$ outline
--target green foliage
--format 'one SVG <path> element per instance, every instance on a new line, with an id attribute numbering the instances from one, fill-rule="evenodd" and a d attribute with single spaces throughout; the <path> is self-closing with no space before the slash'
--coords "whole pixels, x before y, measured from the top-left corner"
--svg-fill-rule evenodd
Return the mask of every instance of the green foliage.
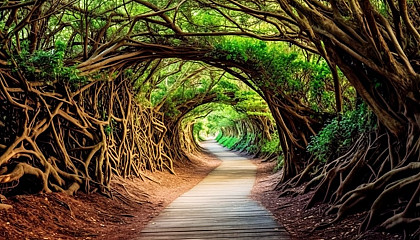
<path id="1" fill-rule="evenodd" d="M 161 106 L 166 115 L 170 117 L 176 117 L 180 112 L 178 108 L 182 106 L 183 109 L 187 108 L 192 105 L 198 105 L 207 96 L 211 95 L 216 96 L 215 102 L 231 102 L 232 98 L 231 94 L 239 90 L 238 81 L 234 81 L 227 77 L 227 74 L 220 70 L 215 68 L 194 62 L 187 62 L 176 60 L 169 60 L 160 62 L 161 68 L 152 75 L 150 69 L 136 81 L 136 90 L 139 92 L 137 98 L 142 102 L 148 102 L 153 106 Z M 151 68 L 156 68 L 152 64 Z M 146 78 L 144 75 L 152 77 Z"/>
<path id="2" fill-rule="evenodd" d="M 266 140 L 268 139 L 263 140 L 262 146 L 261 147 L 261 151 L 264 153 L 274 153 L 278 151 L 279 149 L 279 138 L 277 133 L 271 135 L 272 139 L 270 140 Z"/>
<path id="3" fill-rule="evenodd" d="M 326 86 L 328 82 L 332 82 L 332 75 L 330 70 L 326 62 L 323 61 L 318 64 L 314 64 L 312 63 L 308 64 L 308 70 L 310 74 L 311 78 L 309 84 L 309 93 L 308 91 L 309 98 L 309 102 L 312 109 L 316 111 L 321 111 L 335 104 L 335 97 L 334 92 L 325 91 Z"/>
<path id="4" fill-rule="evenodd" d="M 213 103 L 213 104 L 202 106 L 197 109 L 199 114 L 203 108 L 208 108 L 212 109 L 212 112 L 202 119 L 198 119 L 198 122 L 203 124 L 194 127 L 202 126 L 203 128 L 199 130 L 205 131 L 204 135 L 215 135 L 216 133 L 220 133 L 220 129 L 228 127 L 231 127 L 235 125 L 235 121 L 246 118 L 246 114 L 239 112 L 232 106 L 220 103 Z"/>
<path id="5" fill-rule="evenodd" d="M 112 133 L 113 129 L 111 125 L 106 125 L 104 130 L 105 130 L 106 135 L 110 135 Z"/>
<path id="6" fill-rule="evenodd" d="M 310 142 L 308 145 L 307 150 L 319 160 L 323 162 L 327 161 L 332 157 L 336 156 L 341 152 L 349 147 L 356 137 L 364 132 L 368 132 L 375 128 L 375 118 L 371 111 L 367 108 L 366 104 L 362 104 L 355 110 L 347 112 L 340 117 L 337 117 L 331 120 L 317 135 L 312 137 Z"/>
<path id="7" fill-rule="evenodd" d="M 245 113 L 249 116 L 254 115 L 261 116 L 265 116 L 273 120 L 271 113 L 268 111 L 268 107 L 266 102 L 254 91 L 248 90 L 250 91 L 239 91 L 235 93 L 235 97 L 240 101 L 235 105 L 235 109 L 238 111 Z"/>
<path id="8" fill-rule="evenodd" d="M 257 64 L 257 67 L 263 69 L 270 74 L 269 78 L 280 78 L 287 72 L 295 67 L 294 61 L 298 59 L 298 54 L 295 52 L 290 52 L 290 49 L 283 43 L 268 43 L 260 40 L 240 37 L 226 37 L 219 43 L 215 44 L 213 52 L 214 57 L 224 58 L 239 63 L 248 63 Z"/>
<path id="9" fill-rule="evenodd" d="M 306 57 L 299 51 L 293 49 L 283 43 L 269 43 L 259 40 L 240 37 L 226 37 L 215 45 L 214 49 L 210 54 L 212 57 L 226 60 L 233 61 L 244 66 L 249 66 L 255 69 L 259 69 L 261 73 L 258 79 L 254 79 L 256 86 L 262 88 L 268 88 L 289 96 L 300 101 L 305 101 L 307 105 L 316 111 L 324 111 L 335 112 L 335 98 L 332 75 L 328 65 L 324 60 L 316 58 Z M 344 78 L 341 73 L 340 78 Z"/>
<path id="10" fill-rule="evenodd" d="M 51 84 L 57 81 L 63 83 L 69 83 L 75 87 L 86 83 L 87 79 L 78 75 L 78 71 L 75 66 L 68 67 L 64 65 L 64 55 L 66 48 L 65 42 L 57 41 L 54 49 L 46 51 L 41 50 L 35 51 L 31 54 L 29 51 L 28 41 L 22 44 L 22 49 L 15 59 L 20 69 L 24 74 L 28 80 L 43 81 L 49 84 Z"/>
<path id="11" fill-rule="evenodd" d="M 238 144 L 239 139 L 236 137 L 231 137 L 224 136 L 220 137 L 217 141 L 223 146 L 229 149 L 233 149 L 233 147 L 237 142 Z"/>
<path id="12" fill-rule="evenodd" d="M 235 92 L 240 90 L 240 89 L 237 83 L 238 82 L 232 82 L 231 80 L 224 78 L 222 78 L 217 84 L 214 89 L 219 92 L 230 92 L 228 91 Z"/>
<path id="13" fill-rule="evenodd" d="M 117 124 L 116 120 L 112 118 L 108 125 L 105 126 L 104 130 L 106 135 L 111 135 L 115 129 L 115 126 L 117 126 Z M 103 120 L 107 120 L 107 115 L 106 117 L 105 112 L 103 112 Z"/>
<path id="14" fill-rule="evenodd" d="M 220 131 L 216 137 L 215 139 L 218 143 L 223 136 L 223 133 Z"/>
<path id="15" fill-rule="evenodd" d="M 196 141 L 203 141 L 206 139 L 200 134 L 201 132 L 201 131 L 205 130 L 206 127 L 204 126 L 203 122 L 198 122 L 194 124 L 193 129 L 193 136 Z"/>
<path id="16" fill-rule="evenodd" d="M 282 169 L 284 165 L 284 155 L 278 155 L 277 160 L 276 166 L 274 167 L 273 171 L 276 172 Z"/>
<path id="17" fill-rule="evenodd" d="M 237 37 L 226 37 L 220 42 L 215 44 L 214 49 L 210 55 L 216 58 L 222 58 L 227 60 L 231 60 L 238 63 L 242 63 L 251 62 L 263 64 L 264 60 L 272 59 L 275 52 L 269 49 L 266 42 L 254 39 Z"/>
<path id="18" fill-rule="evenodd" d="M 236 150 L 242 151 L 244 150 L 249 153 L 253 153 L 257 151 L 257 146 L 252 143 L 256 140 L 256 135 L 252 133 L 246 133 L 245 135 L 241 137 L 235 145 L 233 149 Z"/>

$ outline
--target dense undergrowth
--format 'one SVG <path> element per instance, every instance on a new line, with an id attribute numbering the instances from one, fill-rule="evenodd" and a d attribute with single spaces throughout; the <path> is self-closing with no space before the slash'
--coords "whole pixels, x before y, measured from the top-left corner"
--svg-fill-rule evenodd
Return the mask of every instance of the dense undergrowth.
<path id="1" fill-rule="evenodd" d="M 307 147 L 307 150 L 313 158 L 322 163 L 325 163 L 342 155 L 354 144 L 361 135 L 374 131 L 377 125 L 377 121 L 375 117 L 365 104 L 360 104 L 353 110 L 347 111 L 332 119 L 320 130 L 318 134 L 312 137 Z M 223 146 L 231 150 L 236 151 L 243 152 L 250 155 L 268 157 L 272 157 L 276 156 L 278 160 L 277 170 L 280 170 L 283 163 L 282 154 L 277 134 L 272 134 L 269 139 L 255 140 L 261 137 L 261 133 L 252 133 L 246 132 L 252 129 L 246 129 L 245 133 L 241 135 L 226 135 L 227 130 L 218 132 L 216 140 Z"/>
<path id="2" fill-rule="evenodd" d="M 6 1 L 0 5 L 0 193 L 18 189 L 31 193 L 57 191 L 73 194 L 78 190 L 109 193 L 111 176 L 142 177 L 150 171 L 174 171 L 174 164 L 186 163 L 186 153 L 201 150 L 195 140 L 219 134 L 218 140 L 231 149 L 270 159 L 278 158 L 279 165 L 284 164 L 282 177 L 279 181 L 280 191 L 306 183 L 305 191 L 315 191 L 308 208 L 319 202 L 329 203 L 329 213 L 335 214 L 337 221 L 351 212 L 363 212 L 364 220 L 361 231 L 377 226 L 404 232 L 407 237 L 419 237 L 420 154 L 419 33 L 418 1 L 384 0 L 320 2 L 315 0 L 255 1 L 102 1 L 92 0 L 67 2 L 52 0 L 38 1 Z"/>
<path id="3" fill-rule="evenodd" d="M 376 118 L 368 108 L 366 104 L 361 104 L 354 110 L 344 112 L 343 114 L 332 119 L 320 130 L 318 134 L 312 137 L 307 147 L 308 150 L 314 158 L 324 163 L 331 159 L 337 158 L 349 149 L 350 146 L 356 142 L 356 141 L 362 134 L 373 131 L 377 125 Z"/>
<path id="4" fill-rule="evenodd" d="M 265 139 L 257 144 L 252 144 L 255 140 L 256 136 L 252 134 L 248 134 L 240 138 L 233 136 L 225 136 L 220 132 L 217 136 L 215 140 L 225 147 L 231 150 L 235 151 L 244 152 L 251 155 L 255 155 L 258 151 L 261 156 L 280 155 L 279 142 L 278 137 L 272 135 L 272 139 L 270 140 Z"/>

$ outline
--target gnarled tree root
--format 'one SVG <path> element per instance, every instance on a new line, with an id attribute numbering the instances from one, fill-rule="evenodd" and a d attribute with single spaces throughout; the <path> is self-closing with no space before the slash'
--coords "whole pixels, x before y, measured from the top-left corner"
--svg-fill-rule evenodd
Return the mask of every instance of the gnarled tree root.
<path id="1" fill-rule="evenodd" d="M 405 231 L 406 235 L 412 237 L 418 236 L 420 231 L 418 227 L 420 212 L 420 168 L 418 143 L 420 140 L 412 141 L 406 145 L 407 150 L 402 153 L 393 152 L 391 157 L 389 148 L 400 151 L 399 144 L 391 141 L 388 134 L 372 135 L 367 142 L 360 141 L 352 148 L 350 152 L 335 160 L 325 165 L 322 172 L 315 181 L 321 180 L 316 188 L 313 196 L 306 207 L 312 207 L 314 203 L 321 201 L 330 204 L 326 214 L 336 214 L 335 219 L 331 222 L 315 227 L 321 229 L 341 219 L 348 214 L 361 211 L 367 211 L 365 219 L 360 227 L 361 232 L 378 225 L 387 229 L 399 229 Z M 313 186 L 312 182 L 308 183 Z"/>
<path id="2" fill-rule="evenodd" d="M 93 81 L 77 89 L 66 84 L 55 82 L 53 87 L 41 82 L 33 83 L 25 79 L 17 81 L 13 74 L 0 69 L 0 101 L 6 102 L 0 106 L 0 113 L 9 121 L 2 121 L 0 131 L 5 133 L 0 138 L 0 183 L 15 182 L 27 175 L 34 176 L 41 181 L 31 183 L 39 186 L 41 192 L 57 191 L 73 194 L 82 188 L 85 192 L 99 191 L 105 194 L 110 194 L 110 181 L 113 174 L 123 177 L 142 176 L 146 170 L 155 171 L 167 170 L 174 172 L 172 159 L 165 154 L 163 138 L 165 137 L 166 128 L 163 122 L 163 115 L 150 108 L 144 108 L 135 102 L 130 91 L 130 83 L 120 76 L 109 82 Z"/>

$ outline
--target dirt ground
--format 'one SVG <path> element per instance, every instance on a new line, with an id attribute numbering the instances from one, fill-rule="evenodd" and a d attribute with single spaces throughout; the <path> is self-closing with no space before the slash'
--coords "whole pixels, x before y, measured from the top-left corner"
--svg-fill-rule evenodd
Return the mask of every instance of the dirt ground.
<path id="1" fill-rule="evenodd" d="M 387 239 L 395 240 L 403 239 L 402 235 L 382 232 L 378 229 L 366 232 L 362 235 L 358 235 L 358 230 L 363 218 L 361 213 L 352 215 L 324 229 L 318 230 L 312 230 L 320 223 L 332 221 L 332 216 L 324 216 L 323 212 L 325 212 L 327 206 L 324 204 L 320 204 L 308 210 L 304 209 L 307 203 L 313 194 L 313 191 L 303 195 L 279 197 L 279 193 L 273 190 L 280 177 L 281 172 L 273 173 L 275 162 L 264 162 L 258 159 L 253 161 L 258 166 L 256 183 L 252 191 L 252 198 L 262 203 L 274 216 L 279 223 L 285 227 L 287 231 L 291 234 L 292 240 L 322 240 L 320 239 L 337 240 L 357 239 L 364 240 L 383 240 Z"/>
<path id="2" fill-rule="evenodd" d="M 3 202 L 14 206 L 9 210 L 0 210 L 0 239 L 14 240 L 21 239 L 106 239 L 115 240 L 132 239 L 139 236 L 142 229 L 153 217 L 158 215 L 169 203 L 201 181 L 209 172 L 219 165 L 220 161 L 210 155 L 201 154 L 192 158 L 192 163 L 176 167 L 177 176 L 166 172 L 148 173 L 150 179 L 145 181 L 138 179 L 113 179 L 113 197 L 109 198 L 96 193 L 88 195 L 80 192 L 74 197 L 59 193 L 15 196 Z M 358 235 L 358 228 L 362 220 L 362 214 L 355 214 L 325 229 L 313 231 L 313 227 L 320 223 L 330 221 L 332 217 L 322 215 L 327 205 L 320 205 L 308 210 L 303 209 L 313 193 L 293 197 L 289 196 L 279 198 L 277 192 L 272 189 L 280 177 L 280 173 L 273 173 L 275 162 L 263 162 L 259 160 L 252 161 L 258 166 L 256 183 L 252 192 L 252 198 L 260 202 L 274 215 L 277 220 L 291 234 L 292 240 L 319 240 L 323 239 L 334 240 L 358 239 L 369 240 L 389 239 L 396 240 L 402 239 L 402 235 L 381 232 L 381 231 L 370 231 L 363 235 Z"/>
<path id="3" fill-rule="evenodd" d="M 203 179 L 209 172 L 219 165 L 220 161 L 209 155 L 201 154 L 192 158 L 192 164 L 187 164 L 176 168 L 177 175 L 173 175 L 167 172 L 148 173 L 152 180 L 143 181 L 139 179 L 116 179 L 112 181 L 113 191 L 113 197 L 109 198 L 96 193 L 88 195 L 80 192 L 74 197 L 59 193 L 30 195 L 23 195 L 12 197 L 3 202 L 12 205 L 14 209 L 6 210 L 0 210 L 0 239 L 14 240 L 29 239 L 107 239 L 111 240 L 124 239 L 131 239 L 137 237 L 144 226 L 170 203 L 180 195 L 190 189 Z"/>

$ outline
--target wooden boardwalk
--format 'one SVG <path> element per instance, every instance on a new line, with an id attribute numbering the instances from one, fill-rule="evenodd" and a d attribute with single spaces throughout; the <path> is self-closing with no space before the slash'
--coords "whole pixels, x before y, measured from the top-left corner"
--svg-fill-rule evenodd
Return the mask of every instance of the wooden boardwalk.
<path id="1" fill-rule="evenodd" d="M 278 225 L 270 213 L 258 203 L 248 197 L 254 184 L 257 167 L 246 158 L 226 150 L 214 141 L 209 141 L 204 144 L 205 148 L 213 153 L 223 161 L 221 165 L 209 174 L 205 179 L 192 189 L 178 198 L 172 203 L 157 217 L 150 222 L 141 233 L 139 240 L 151 239 L 259 239 L 290 239 L 284 228 Z"/>

